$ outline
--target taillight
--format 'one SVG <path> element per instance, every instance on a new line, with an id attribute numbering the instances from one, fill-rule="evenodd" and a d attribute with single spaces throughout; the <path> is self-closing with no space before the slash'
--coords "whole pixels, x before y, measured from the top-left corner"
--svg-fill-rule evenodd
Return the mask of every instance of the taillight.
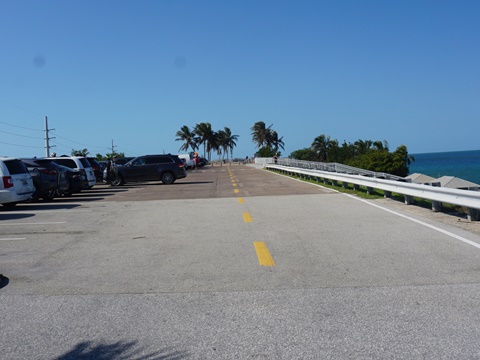
<path id="1" fill-rule="evenodd" d="M 11 176 L 4 176 L 2 177 L 3 181 L 3 184 L 5 189 L 10 188 L 14 186 L 13 180 Z"/>
<path id="2" fill-rule="evenodd" d="M 183 168 L 184 167 L 184 163 L 182 162 L 177 164 L 179 168 Z"/>
<path id="3" fill-rule="evenodd" d="M 44 170 L 40 170 L 41 173 L 48 175 L 55 175 L 57 174 L 55 170 L 45 169 Z"/>

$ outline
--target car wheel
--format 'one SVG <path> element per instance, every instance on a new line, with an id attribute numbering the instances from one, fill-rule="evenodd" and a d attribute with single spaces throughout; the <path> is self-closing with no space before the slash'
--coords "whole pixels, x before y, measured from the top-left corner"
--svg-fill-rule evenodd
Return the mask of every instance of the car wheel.
<path id="1" fill-rule="evenodd" d="M 172 173 L 168 172 L 167 172 L 162 175 L 161 180 L 164 184 L 171 184 L 175 181 L 175 177 Z"/>
<path id="2" fill-rule="evenodd" d="M 120 186 L 124 184 L 125 183 L 123 177 L 119 175 L 117 176 L 111 181 L 111 185 L 114 186 Z"/>
<path id="3" fill-rule="evenodd" d="M 45 201 L 51 201 L 55 198 L 56 194 L 56 190 L 53 190 L 49 191 L 47 195 L 41 198 Z"/>

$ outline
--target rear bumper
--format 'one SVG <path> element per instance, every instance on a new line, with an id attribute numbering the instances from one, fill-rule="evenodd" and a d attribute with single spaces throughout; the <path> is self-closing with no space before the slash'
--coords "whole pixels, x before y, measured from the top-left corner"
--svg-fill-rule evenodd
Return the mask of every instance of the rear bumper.
<path id="1" fill-rule="evenodd" d="M 17 194 L 16 192 L 8 190 L 0 190 L 0 203 L 7 203 L 20 202 L 25 201 L 31 199 L 34 193 L 35 192 L 29 192 L 21 194 Z"/>

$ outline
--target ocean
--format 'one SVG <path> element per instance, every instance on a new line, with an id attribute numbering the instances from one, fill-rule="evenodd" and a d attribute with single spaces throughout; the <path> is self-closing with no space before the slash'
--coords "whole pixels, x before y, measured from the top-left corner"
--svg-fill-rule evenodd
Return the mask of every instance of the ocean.
<path id="1" fill-rule="evenodd" d="M 454 176 L 480 185 L 480 150 L 474 150 L 472 151 L 467 151 L 445 152 L 433 153 L 411 154 L 416 160 L 409 165 L 410 174 L 416 173 L 420 173 L 437 178 L 444 176 Z"/>

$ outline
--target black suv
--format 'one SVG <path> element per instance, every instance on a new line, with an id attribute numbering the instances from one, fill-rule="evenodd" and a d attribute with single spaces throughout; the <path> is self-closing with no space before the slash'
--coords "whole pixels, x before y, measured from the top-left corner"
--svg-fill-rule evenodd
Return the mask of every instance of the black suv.
<path id="1" fill-rule="evenodd" d="M 114 186 L 122 185 L 127 182 L 149 181 L 160 180 L 165 184 L 171 184 L 177 179 L 185 178 L 187 176 L 183 161 L 176 155 L 166 154 L 161 155 L 148 155 L 136 157 L 122 166 L 113 166 L 113 171 L 111 184 Z"/>

